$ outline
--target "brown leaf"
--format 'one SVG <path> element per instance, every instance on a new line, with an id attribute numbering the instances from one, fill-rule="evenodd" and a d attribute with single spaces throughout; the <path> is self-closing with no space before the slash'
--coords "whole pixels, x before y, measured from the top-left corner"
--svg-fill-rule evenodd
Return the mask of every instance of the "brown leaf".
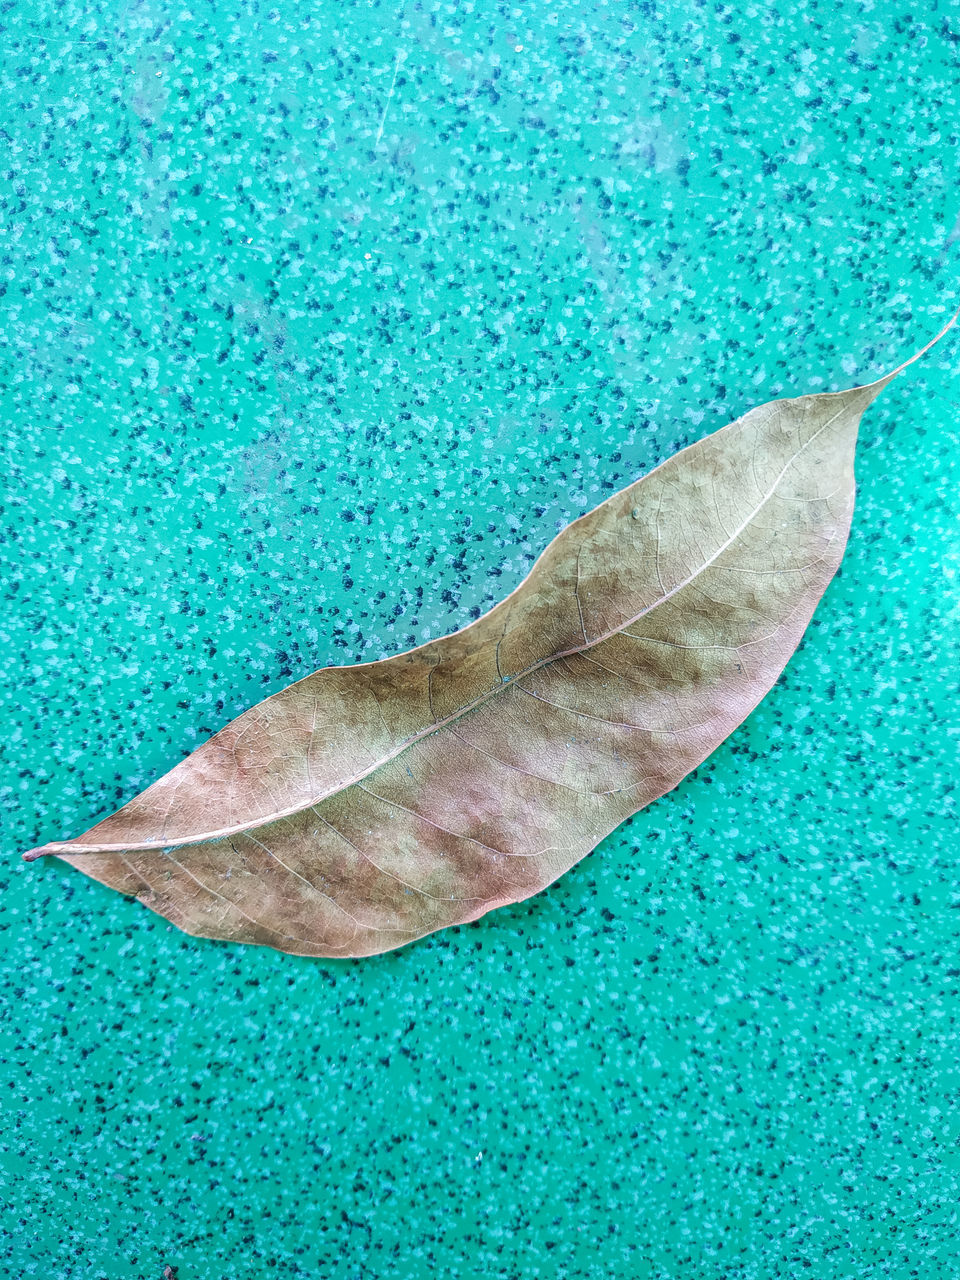
<path id="1" fill-rule="evenodd" d="M 137 898 L 191 934 L 264 944 L 296 954 L 345 957 L 381 952 L 535 894 L 562 874 L 629 816 L 676 785 L 745 718 L 782 672 L 841 558 L 854 505 L 854 447 L 861 414 L 898 371 L 866 387 L 768 403 L 673 457 L 560 532 L 510 597 L 462 631 L 379 662 L 318 670 L 244 713 L 127 805 L 76 840 L 46 845 L 24 856 L 57 854 L 96 880 Z"/>

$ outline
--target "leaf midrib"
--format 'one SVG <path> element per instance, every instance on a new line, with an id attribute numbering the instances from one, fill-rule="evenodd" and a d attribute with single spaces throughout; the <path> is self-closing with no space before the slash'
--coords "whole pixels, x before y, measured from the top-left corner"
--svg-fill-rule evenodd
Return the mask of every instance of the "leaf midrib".
<path id="1" fill-rule="evenodd" d="M 86 845 L 73 842 L 50 842 L 36 853 L 96 854 L 178 849 L 223 839 L 265 826 L 298 813 L 354 786 L 403 753 L 407 749 L 480 707 L 514 684 L 553 663 L 582 653 L 621 633 L 691 584 L 704 572 L 744 533 L 767 503 L 773 498 L 784 477 L 797 460 L 849 406 L 845 403 L 792 455 L 782 468 L 768 491 L 745 519 L 716 551 L 683 580 L 632 617 L 589 642 L 544 657 L 443 718 L 403 740 L 397 747 L 353 776 L 315 798 L 303 800 L 293 806 L 256 819 L 185 839 L 146 841 L 131 843 Z M 735 423 L 673 455 L 634 483 L 638 485 L 647 481 L 665 466 L 740 424 Z M 834 394 L 847 398 L 858 392 L 872 391 L 877 383 Z M 535 570 L 535 566 L 515 591 L 520 591 Z M 575 526 L 576 520 L 557 536 L 562 536 Z M 431 643 L 440 643 L 456 632 Z M 622 491 L 607 501 L 624 496 Z M 892 374 L 880 382 L 888 382 Z"/>

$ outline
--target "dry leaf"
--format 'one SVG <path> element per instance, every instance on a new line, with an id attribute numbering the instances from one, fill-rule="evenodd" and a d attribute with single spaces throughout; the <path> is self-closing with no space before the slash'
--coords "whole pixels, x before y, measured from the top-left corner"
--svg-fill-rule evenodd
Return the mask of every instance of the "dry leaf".
<path id="1" fill-rule="evenodd" d="M 464 630 L 380 662 L 319 670 L 248 710 L 134 800 L 76 840 L 46 845 L 24 856 L 59 855 L 92 878 L 140 900 L 191 934 L 264 944 L 297 954 L 343 957 L 378 953 L 540 892 L 632 814 L 676 785 L 739 725 L 778 678 L 840 561 L 853 511 L 855 441 L 861 414 L 898 371 L 866 387 L 766 404 L 678 454 L 562 531 L 509 598 Z"/>

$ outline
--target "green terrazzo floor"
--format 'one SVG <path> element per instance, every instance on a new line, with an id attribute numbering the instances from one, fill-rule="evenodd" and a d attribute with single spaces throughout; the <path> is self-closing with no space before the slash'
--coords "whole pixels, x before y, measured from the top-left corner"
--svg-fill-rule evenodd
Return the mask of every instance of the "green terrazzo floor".
<path id="1" fill-rule="evenodd" d="M 255 0 L 16 0 L 0 12 L 3 156 L 0 393 L 8 431 L 3 522 L 3 947 L 2 1275 L 50 1280 L 223 1279 L 769 1280 L 773 1277 L 954 1277 L 960 1264 L 958 857 L 955 804 L 960 480 L 956 335 L 895 381 L 864 419 L 852 545 L 799 652 L 768 699 L 708 763 L 538 898 L 387 956 L 335 964 L 194 939 L 58 863 L 20 864 L 20 849 L 80 831 L 142 788 L 235 714 L 316 666 L 385 655 L 463 625 L 514 587 L 555 530 L 674 450 L 764 400 L 875 379 L 925 342 L 957 303 L 960 3 L 879 3 L 780 5 L 537 3 L 266 4 Z"/>

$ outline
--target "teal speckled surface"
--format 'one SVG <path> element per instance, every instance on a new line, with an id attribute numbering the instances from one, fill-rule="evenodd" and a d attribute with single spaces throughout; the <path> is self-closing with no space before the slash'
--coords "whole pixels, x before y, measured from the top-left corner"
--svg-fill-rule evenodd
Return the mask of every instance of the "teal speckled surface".
<path id="1" fill-rule="evenodd" d="M 387 956 L 328 964 L 191 938 L 60 864 L 21 865 L 19 849 L 84 830 L 254 701 L 318 666 L 383 655 L 462 625 L 512 589 L 556 529 L 671 452 L 765 399 L 869 381 L 920 347 L 957 303 L 960 4 L 885 2 L 779 5 L 434 2 L 313 6 L 292 0 L 39 0 L 2 7 L 0 396 L 8 429 L 3 520 L 3 989 L 2 1274 L 76 1280 L 236 1277 L 752 1280 L 956 1275 L 960 1221 L 956 729 L 960 477 L 955 334 L 895 382 L 864 418 L 852 544 L 800 650 L 770 697 L 708 763 L 538 898 Z"/>

